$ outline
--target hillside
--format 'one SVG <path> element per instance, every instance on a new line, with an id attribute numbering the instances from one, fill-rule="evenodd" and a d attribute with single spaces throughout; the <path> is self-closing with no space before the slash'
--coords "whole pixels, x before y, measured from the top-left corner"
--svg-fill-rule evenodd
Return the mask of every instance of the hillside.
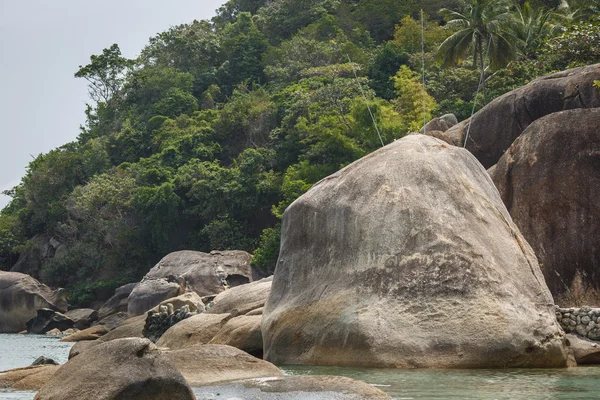
<path id="1" fill-rule="evenodd" d="M 13 201 L 0 213 L 0 269 L 6 270 L 50 240 L 56 243 L 51 254 L 36 261 L 40 265 L 27 271 L 51 286 L 66 287 L 73 305 L 86 305 L 102 292 L 141 278 L 161 257 L 174 250 L 189 249 L 204 251 L 234 249 L 253 252 L 255 266 L 267 274 L 273 272 L 279 249 L 280 220 L 286 207 L 319 180 L 367 154 L 419 128 L 432 117 L 453 112 L 460 121 L 496 97 L 551 71 L 597 62 L 600 55 L 600 29 L 597 1 L 561 2 L 539 0 L 529 5 L 496 0 L 401 1 L 383 0 L 229 0 L 211 21 L 196 21 L 174 27 L 151 38 L 136 60 L 125 59 L 116 44 L 91 57 L 88 65 L 79 67 L 74 77 L 89 81 L 90 102 L 86 112 L 86 123 L 76 141 L 64 145 L 33 160 L 20 184 L 8 192 Z M 424 43 L 421 43 L 420 8 L 424 10 Z M 373 127 L 369 112 L 373 113 L 382 138 Z M 422 62 L 425 66 L 425 92 L 421 80 Z M 483 70 L 485 85 L 479 85 Z"/>

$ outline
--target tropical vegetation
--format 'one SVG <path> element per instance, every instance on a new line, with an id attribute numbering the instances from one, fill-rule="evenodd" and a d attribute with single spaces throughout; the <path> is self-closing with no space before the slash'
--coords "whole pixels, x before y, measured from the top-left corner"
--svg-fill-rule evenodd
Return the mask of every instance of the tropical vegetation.
<path id="1" fill-rule="evenodd" d="M 88 81 L 90 100 L 78 139 L 33 159 L 19 185 L 6 192 L 13 200 L 0 214 L 0 268 L 9 269 L 32 245 L 32 239 L 44 234 L 66 245 L 43 267 L 39 278 L 50 285 L 66 287 L 74 304 L 86 305 L 97 291 L 139 279 L 162 256 L 179 249 L 201 250 L 240 249 L 255 253 L 254 265 L 268 275 L 274 270 L 279 249 L 279 225 L 286 207 L 316 182 L 361 157 L 421 127 L 429 118 L 450 112 L 462 119 L 494 98 L 550 71 L 597 62 L 600 54 L 600 24 L 597 1 L 537 0 L 527 3 L 504 0 L 368 0 L 228 0 L 213 19 L 176 26 L 151 38 L 136 60 L 123 57 L 117 44 L 109 46 L 76 71 L 74 76 Z"/>

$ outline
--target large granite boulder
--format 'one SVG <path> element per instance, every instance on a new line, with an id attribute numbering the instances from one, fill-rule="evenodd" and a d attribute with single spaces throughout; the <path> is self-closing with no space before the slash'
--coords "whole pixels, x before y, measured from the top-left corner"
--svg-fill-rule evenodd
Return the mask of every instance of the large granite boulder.
<path id="1" fill-rule="evenodd" d="M 234 347 L 223 345 L 197 345 L 188 348 L 177 350 L 171 350 L 164 353 L 166 357 L 182 374 L 191 386 L 196 386 L 231 380 L 264 377 L 272 377 L 283 376 L 282 372 L 275 365 L 252 356 Z"/>
<path id="2" fill-rule="evenodd" d="M 63 312 L 67 310 L 68 306 L 62 289 L 54 291 L 31 277 L 22 273 L 0 271 L 0 333 L 17 333 L 25 330 L 27 321 L 36 316 L 38 309 L 47 308 L 58 311 Z"/>
<path id="3" fill-rule="evenodd" d="M 570 109 L 600 107 L 600 91 L 593 86 L 594 80 L 600 80 L 600 64 L 595 64 L 552 74 L 535 80 L 524 86 L 498 97 L 484 107 L 471 118 L 452 127 L 444 134 L 449 138 L 449 142 L 458 146 L 463 146 L 468 129 L 469 135 L 466 148 L 473 153 L 482 164 L 487 168 L 495 165 L 502 155 L 525 129 L 536 120 L 549 114 Z"/>
<path id="4" fill-rule="evenodd" d="M 268 297 L 272 283 L 272 276 L 261 280 L 229 289 L 217 295 L 209 306 L 206 312 L 213 314 L 220 314 L 229 313 L 233 317 L 245 314 L 259 308 L 263 307 Z"/>
<path id="5" fill-rule="evenodd" d="M 16 272 L 26 274 L 39 279 L 40 272 L 46 264 L 56 256 L 58 256 L 66 251 L 66 245 L 57 240 L 57 239 L 46 234 L 35 235 L 30 241 L 30 245 L 25 251 L 21 253 L 17 263 L 9 270 L 12 272 Z"/>
<path id="6" fill-rule="evenodd" d="M 54 374 L 60 367 L 59 365 L 44 364 L 46 365 L 42 365 L 32 366 L 0 372 L 0 389 L 10 389 L 16 391 L 36 391 L 46 384 Z"/>
<path id="7" fill-rule="evenodd" d="M 560 367 L 566 365 L 567 357 L 564 334 L 555 317 L 553 301 L 533 252 L 513 222 L 489 176 L 478 161 L 467 151 L 425 135 L 410 135 L 376 151 L 319 182 L 285 210 L 282 223 L 281 250 L 268 301 L 263 312 L 262 330 L 266 360 L 279 364 L 338 365 L 344 366 L 477 368 L 498 367 Z"/>
<path id="8" fill-rule="evenodd" d="M 86 329 L 90 327 L 92 323 L 96 321 L 98 317 L 98 313 L 95 309 L 84 308 L 82 309 L 76 309 L 70 310 L 65 313 L 65 317 L 66 316 L 74 321 L 74 328 L 81 330 Z"/>
<path id="9" fill-rule="evenodd" d="M 144 314 L 164 300 L 179 296 L 185 292 L 185 288 L 182 281 L 172 276 L 165 278 L 144 278 L 133 290 L 129 296 L 128 301 L 128 317 L 130 318 Z"/>
<path id="10" fill-rule="evenodd" d="M 146 400 L 152 399 L 193 400 L 195 396 L 183 377 L 177 370 L 148 339 L 133 339 L 116 340 L 95 346 L 73 358 L 59 368 L 49 381 L 42 387 L 35 397 L 36 400 L 71 400 L 75 399 Z"/>
<path id="11" fill-rule="evenodd" d="M 229 314 L 212 314 L 202 313 L 186 319 L 169 328 L 160 338 L 156 343 L 158 347 L 165 347 L 175 350 L 202 344 L 208 344 L 232 316 Z"/>
<path id="12" fill-rule="evenodd" d="M 509 212 L 525 238 L 530 243 L 538 258 L 547 284 L 560 304 L 562 297 L 582 290 L 598 293 L 600 289 L 600 208 L 597 203 L 600 195 L 600 108 L 572 110 L 551 114 L 532 123 L 503 156 L 492 173 L 492 177 Z M 583 284 L 575 282 L 576 278 L 583 280 Z M 575 305 L 562 302 L 564 306 Z M 585 297 L 586 293 L 579 294 Z"/>
<path id="13" fill-rule="evenodd" d="M 221 398 L 231 399 L 278 400 L 360 400 L 373 399 L 392 399 L 389 395 L 370 384 L 346 377 L 334 376 L 291 376 L 258 378 L 232 381 L 220 384 L 211 385 L 196 389 L 196 393 L 203 398 L 212 398 L 213 393 L 218 393 Z"/>
<path id="14" fill-rule="evenodd" d="M 97 319 L 100 320 L 104 319 L 114 314 L 121 312 L 127 312 L 128 306 L 128 298 L 131 293 L 137 284 L 138 283 L 130 283 L 120 287 L 116 289 L 114 295 L 107 300 L 99 309 Z"/>

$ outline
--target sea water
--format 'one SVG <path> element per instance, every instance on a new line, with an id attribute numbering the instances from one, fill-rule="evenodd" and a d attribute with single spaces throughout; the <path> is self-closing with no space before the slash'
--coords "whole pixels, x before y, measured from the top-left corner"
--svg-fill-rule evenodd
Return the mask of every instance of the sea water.
<path id="1" fill-rule="evenodd" d="M 414 369 L 409 370 L 389 369 L 321 367 L 295 367 L 283 366 L 284 372 L 291 375 L 342 375 L 363 381 L 376 386 L 398 400 L 435 400 L 439 399 L 448 400 L 460 399 L 479 400 L 585 400 L 600 399 L 600 367 L 595 366 L 559 369 L 448 370 Z M 28 366 L 38 357 L 42 355 L 51 358 L 60 363 L 66 362 L 72 343 L 60 343 L 57 337 L 38 335 L 12 335 L 0 334 L 0 371 L 15 368 Z M 12 392 L 0 389 L 0 400 L 29 400 L 34 398 L 35 392 Z M 209 389 L 195 389 L 198 400 L 217 399 L 228 399 L 223 393 L 214 393 Z"/>

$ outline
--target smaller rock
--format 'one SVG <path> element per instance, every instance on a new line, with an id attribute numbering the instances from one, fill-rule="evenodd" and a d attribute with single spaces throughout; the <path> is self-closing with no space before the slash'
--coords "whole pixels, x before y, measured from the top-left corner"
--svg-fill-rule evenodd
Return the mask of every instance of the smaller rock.
<path id="1" fill-rule="evenodd" d="M 600 347 L 595 343 L 591 341 L 577 336 L 572 334 L 567 334 L 566 336 L 569 342 L 569 345 L 573 352 L 578 365 L 600 364 Z"/>
<path id="2" fill-rule="evenodd" d="M 47 383 L 54 374 L 61 366 L 56 365 L 41 365 L 37 366 L 32 366 L 24 368 L 20 368 L 0 373 L 0 389 L 9 389 L 17 391 L 38 391 L 41 387 Z"/>
<path id="3" fill-rule="evenodd" d="M 56 328 L 54 328 L 44 334 L 49 335 L 62 335 L 63 333 L 63 332 Z"/>
<path id="4" fill-rule="evenodd" d="M 104 303 L 101 307 L 98 312 L 98 320 L 104 319 L 111 315 L 121 312 L 127 313 L 128 298 L 131 293 L 137 284 L 138 283 L 130 283 L 116 289 L 115 294 Z"/>
<path id="5" fill-rule="evenodd" d="M 74 321 L 65 315 L 50 309 L 43 308 L 36 311 L 38 315 L 27 322 L 27 329 L 28 333 L 39 334 L 43 334 L 54 329 L 58 329 L 61 332 L 74 327 Z"/>
<path id="6" fill-rule="evenodd" d="M 232 316 L 229 314 L 211 314 L 203 313 L 184 320 L 168 329 L 156 343 L 160 347 L 166 347 L 174 350 L 189 347 L 200 344 L 207 344 L 221 329 Z"/>
<path id="7" fill-rule="evenodd" d="M 95 340 L 101 337 L 109 332 L 108 328 L 102 325 L 97 325 L 87 329 L 77 332 L 61 339 L 60 342 L 75 342 L 82 341 Z"/>
<path id="8" fill-rule="evenodd" d="M 115 313 L 110 315 L 96 322 L 95 325 L 104 325 L 110 330 L 114 329 L 126 320 L 127 320 L 127 313 L 125 312 L 117 312 Z"/>
<path id="9" fill-rule="evenodd" d="M 48 358 L 44 356 L 41 356 L 37 358 L 30 366 L 47 365 L 58 365 L 60 364 L 50 358 Z"/>
<path id="10" fill-rule="evenodd" d="M 98 319 L 98 312 L 95 310 L 87 308 L 83 309 L 77 309 L 71 310 L 66 312 L 65 315 L 74 321 L 74 326 L 76 329 L 83 330 L 90 327 L 92 323 Z"/>
<path id="11" fill-rule="evenodd" d="M 105 342 L 111 341 L 116 339 L 131 338 L 143 338 L 143 332 L 146 316 L 142 315 L 137 317 L 131 318 L 124 321 L 115 328 L 97 340 Z"/>
<path id="12" fill-rule="evenodd" d="M 591 320 L 589 316 L 583 316 L 581 319 L 581 323 L 586 325 L 590 323 Z"/>
<path id="13" fill-rule="evenodd" d="M 236 379 L 243 379 L 261 377 L 283 376 L 283 374 L 275 365 L 252 356 L 234 347 L 223 345 L 198 345 L 179 350 L 171 350 L 164 353 L 166 357 L 182 374 L 191 386 L 203 385 Z"/>

